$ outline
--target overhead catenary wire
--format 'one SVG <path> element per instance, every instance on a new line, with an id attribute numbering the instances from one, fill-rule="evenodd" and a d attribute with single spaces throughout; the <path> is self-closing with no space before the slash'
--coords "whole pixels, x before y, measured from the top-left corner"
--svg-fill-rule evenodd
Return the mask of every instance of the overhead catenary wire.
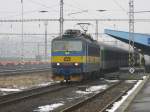
<path id="1" fill-rule="evenodd" d="M 69 5 L 74 7 L 75 8 L 79 9 L 80 10 L 84 10 L 81 8 L 81 4 L 79 4 L 76 0 L 72 0 L 72 2 L 74 5 L 66 3 Z M 75 4 L 76 4 L 76 5 L 75 6 Z"/>
<path id="2" fill-rule="evenodd" d="M 44 4 L 40 3 L 36 1 L 30 0 L 28 0 L 28 1 L 41 6 L 45 8 L 50 9 L 50 10 L 47 11 L 50 12 L 60 12 L 57 10 L 51 9 L 53 8 L 54 8 L 59 4 L 51 5 L 53 6 L 48 6 Z M 24 16 L 25 14 L 38 13 L 39 11 L 39 9 L 35 10 L 24 11 Z M 3 17 L 4 18 L 9 18 L 19 16 L 21 16 L 21 13 L 13 15 L 14 13 L 18 13 L 16 12 L 12 12 L 13 14 L 12 15 Z M 11 12 L 8 13 L 11 14 Z M 22 3 L 22 0 L 21 1 Z"/>
<path id="3" fill-rule="evenodd" d="M 128 15 L 127 11 L 128 13 L 128 10 L 127 10 L 121 5 L 120 4 L 117 0 L 113 0 L 116 5 L 123 11 Z"/>
<path id="4" fill-rule="evenodd" d="M 73 8 L 77 10 L 84 10 L 82 9 L 81 8 L 71 4 L 65 3 L 65 6 L 70 6 L 68 7 Z"/>
<path id="5" fill-rule="evenodd" d="M 48 12 L 59 12 L 59 10 L 52 9 L 55 8 L 59 5 L 57 4 L 55 4 L 51 6 L 48 6 L 39 2 L 32 0 L 28 0 L 28 1 L 41 6 L 45 8 L 49 9 Z M 8 13 L 13 15 L 2 17 L 5 18 L 9 18 L 19 16 L 21 16 L 21 13 L 17 14 L 19 12 L 9 12 Z M 39 12 L 39 8 L 36 10 L 34 10 L 24 11 L 24 14 L 28 14 L 32 13 Z M 15 15 L 13 14 L 16 13 Z M 23 1 L 25 2 L 27 1 Z M 22 3 L 22 0 L 21 1 Z M 25 4 L 26 3 L 24 3 L 24 4 Z M 0 13 L 1 13 L 1 12 L 0 11 Z M 5 13 L 6 13 L 6 12 L 5 11 Z"/>
<path id="6" fill-rule="evenodd" d="M 112 18 L 104 19 L 89 19 L 85 18 L 83 19 L 64 19 L 64 21 L 94 21 L 98 20 L 99 21 L 125 21 L 126 22 L 130 20 L 125 18 L 126 19 L 110 19 Z M 26 19 L 22 20 L 25 22 L 41 22 L 44 21 L 42 22 L 47 21 L 59 21 L 59 19 L 42 19 L 38 18 L 40 19 Z M 0 19 L 0 22 L 22 22 L 22 21 L 21 19 Z M 143 18 L 139 19 L 133 19 L 137 22 L 150 22 L 150 19 L 146 19 Z"/>
<path id="7" fill-rule="evenodd" d="M 42 33 L 24 33 L 23 35 L 26 36 L 44 36 L 46 34 Z M 0 37 L 2 35 L 9 35 L 14 36 L 12 35 L 16 36 L 22 35 L 21 33 L 0 33 Z M 47 35 L 53 36 L 54 35 L 59 35 L 59 33 L 47 33 Z M 94 35 L 95 33 L 90 32 L 92 33 L 89 34 Z M 105 34 L 103 33 L 98 33 L 101 34 Z M 39 37 L 42 38 L 44 37 Z"/>
<path id="8" fill-rule="evenodd" d="M 53 7 L 55 7 L 59 5 L 57 4 L 56 4 L 52 6 L 48 6 L 39 2 L 32 0 L 28 0 L 28 1 L 41 6 L 45 8 L 51 9 L 51 11 Z M 58 12 L 58 10 L 53 10 L 54 11 Z"/>

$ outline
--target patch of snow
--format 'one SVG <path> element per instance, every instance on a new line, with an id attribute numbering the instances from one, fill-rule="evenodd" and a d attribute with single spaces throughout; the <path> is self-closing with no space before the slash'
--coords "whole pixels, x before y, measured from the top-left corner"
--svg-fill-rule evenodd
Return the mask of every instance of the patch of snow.
<path id="1" fill-rule="evenodd" d="M 49 112 L 65 104 L 61 103 L 54 103 L 56 104 L 47 105 L 38 107 L 38 109 L 33 111 L 37 112 Z"/>
<path id="2" fill-rule="evenodd" d="M 86 91 L 93 92 L 98 91 L 104 89 L 105 89 L 109 86 L 107 85 L 100 85 L 96 86 L 92 86 L 86 89 Z"/>
<path id="3" fill-rule="evenodd" d="M 67 101 L 72 101 L 72 100 L 81 98 L 81 96 L 77 96 L 79 97 L 67 98 Z"/>
<path id="4" fill-rule="evenodd" d="M 47 86 L 53 84 L 53 82 L 48 82 L 40 84 L 37 86 L 44 87 L 42 86 Z"/>
<path id="5" fill-rule="evenodd" d="M 41 87 L 46 86 L 56 83 L 60 83 L 60 81 L 51 81 L 43 83 L 42 83 L 37 86 Z"/>
<path id="6" fill-rule="evenodd" d="M 124 82 L 129 83 L 134 83 L 138 80 L 127 80 Z"/>
<path id="7" fill-rule="evenodd" d="M 98 91 L 103 90 L 107 88 L 109 86 L 107 85 L 100 85 L 96 86 L 92 86 L 88 88 L 87 87 L 85 91 L 81 91 L 81 90 L 76 91 L 76 93 L 80 94 L 84 94 L 84 95 L 96 92 L 100 92 Z"/>
<path id="8" fill-rule="evenodd" d="M 106 80 L 104 78 L 100 78 L 100 80 Z"/>
<path id="9" fill-rule="evenodd" d="M 30 87 L 20 86 L 22 87 L 18 87 L 19 89 L 24 90 L 29 88 Z"/>
<path id="10" fill-rule="evenodd" d="M 20 89 L 16 89 L 8 88 L 0 88 L 0 91 L 11 92 L 15 92 L 22 91 Z"/>
<path id="11" fill-rule="evenodd" d="M 75 98 L 67 98 L 67 100 L 73 100 Z"/>
<path id="12" fill-rule="evenodd" d="M 89 92 L 86 91 L 82 91 L 78 90 L 77 92 L 76 90 L 76 93 L 85 95 L 88 94 L 93 93 L 88 91 Z"/>
<path id="13" fill-rule="evenodd" d="M 145 77 L 147 76 L 143 76 L 143 79 L 147 78 Z"/>
<path id="14" fill-rule="evenodd" d="M 133 93 L 142 82 L 142 80 L 139 80 L 134 87 L 130 90 L 128 92 L 125 96 L 123 96 L 121 100 L 117 102 L 114 103 L 112 108 L 111 109 L 107 109 L 108 112 L 115 112 L 118 107 L 120 107 L 120 106 L 127 98 L 129 96 Z"/>
<path id="15" fill-rule="evenodd" d="M 114 83 L 120 81 L 118 80 L 106 80 L 107 82 Z"/>
<path id="16" fill-rule="evenodd" d="M 53 81 L 56 83 L 60 83 L 62 81 Z"/>
<path id="17" fill-rule="evenodd" d="M 76 97 L 70 98 L 67 98 L 67 100 L 71 100 L 80 98 L 80 96 Z"/>
<path id="18" fill-rule="evenodd" d="M 7 95 L 7 93 L 3 92 L 2 95 Z"/>

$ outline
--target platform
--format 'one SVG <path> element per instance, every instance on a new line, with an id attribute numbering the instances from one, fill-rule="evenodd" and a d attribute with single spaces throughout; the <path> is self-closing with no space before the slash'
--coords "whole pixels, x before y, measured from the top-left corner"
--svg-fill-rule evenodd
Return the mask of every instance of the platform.
<path id="1" fill-rule="evenodd" d="M 150 79 L 149 79 L 142 89 L 134 99 L 130 105 L 125 112 L 150 112 Z"/>

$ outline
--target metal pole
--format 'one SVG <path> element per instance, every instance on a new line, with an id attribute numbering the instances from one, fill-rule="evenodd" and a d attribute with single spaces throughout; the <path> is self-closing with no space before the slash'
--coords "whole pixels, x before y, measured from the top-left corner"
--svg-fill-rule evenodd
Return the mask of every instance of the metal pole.
<path id="1" fill-rule="evenodd" d="M 47 60 L 47 28 L 48 22 L 46 20 L 45 25 L 45 60 Z"/>
<path id="2" fill-rule="evenodd" d="M 40 54 L 39 52 L 40 48 L 40 45 L 38 41 L 37 46 L 37 56 L 41 55 Z"/>
<path id="3" fill-rule="evenodd" d="M 24 9 L 23 4 L 23 0 L 21 0 L 22 7 L 22 32 L 21 45 L 22 43 L 21 47 L 22 45 L 21 50 L 21 61 L 24 61 L 24 37 L 23 36 L 24 30 L 23 27 L 24 29 L 23 25 L 24 27 L 23 21 L 24 15 L 23 14 L 24 10 L 23 9 Z"/>
<path id="4" fill-rule="evenodd" d="M 59 18 L 60 26 L 60 38 L 62 38 L 63 32 L 63 24 L 64 20 L 63 15 L 63 3 L 64 5 L 63 0 L 60 0 L 60 20 Z"/>
<path id="5" fill-rule="evenodd" d="M 134 67 L 135 62 L 134 57 L 134 0 L 130 0 L 129 3 L 129 67 Z M 132 50 L 133 48 L 133 52 Z"/>
<path id="6" fill-rule="evenodd" d="M 98 20 L 96 20 L 96 33 L 95 34 L 97 42 L 98 40 Z"/>

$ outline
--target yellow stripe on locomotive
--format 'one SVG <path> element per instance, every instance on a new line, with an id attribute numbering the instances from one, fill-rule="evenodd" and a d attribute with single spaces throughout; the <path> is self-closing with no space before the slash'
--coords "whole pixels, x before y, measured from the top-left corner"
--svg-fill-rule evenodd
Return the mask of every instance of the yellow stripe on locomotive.
<path id="1" fill-rule="evenodd" d="M 52 56 L 51 61 L 53 63 L 100 63 L 100 57 L 88 56 Z"/>

